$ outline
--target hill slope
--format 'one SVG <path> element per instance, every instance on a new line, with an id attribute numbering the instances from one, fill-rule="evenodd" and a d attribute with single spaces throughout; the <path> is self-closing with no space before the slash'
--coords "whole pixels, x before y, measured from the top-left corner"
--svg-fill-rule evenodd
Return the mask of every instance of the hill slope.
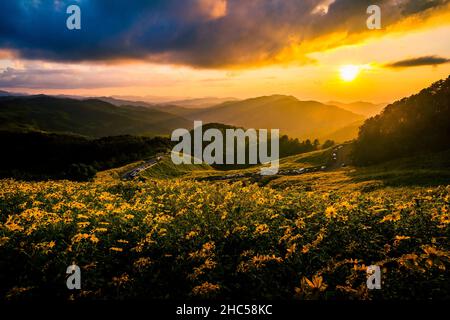
<path id="1" fill-rule="evenodd" d="M 323 141 L 328 140 L 332 140 L 339 143 L 349 141 L 354 139 L 358 137 L 359 128 L 364 122 L 365 121 L 361 120 L 341 128 L 328 134 L 324 136 L 319 140 Z"/>
<path id="2" fill-rule="evenodd" d="M 345 103 L 333 101 L 331 101 L 326 104 L 337 106 L 343 109 L 347 110 L 356 114 L 362 115 L 366 117 L 370 117 L 374 116 L 382 111 L 386 104 L 376 104 L 368 102 L 361 101 L 350 103 Z"/>
<path id="3" fill-rule="evenodd" d="M 87 100 L 80 100 L 39 95 L 28 97 L 6 97 L 0 98 L 0 130 L 34 130 L 63 133 L 77 134 L 92 137 L 98 137 L 128 134 L 139 135 L 148 135 L 169 134 L 174 128 L 189 128 L 192 124 L 187 119 L 170 113 L 143 107 L 133 106 L 115 106 L 109 103 L 95 99 Z"/>
<path id="4" fill-rule="evenodd" d="M 216 122 L 249 128 L 279 128 L 282 134 L 286 134 L 292 137 L 305 138 L 312 138 L 319 137 L 362 119 L 363 117 L 342 109 L 338 107 L 326 105 L 318 102 L 310 101 L 301 101 L 291 96 L 276 95 L 255 98 L 239 101 L 226 102 L 217 106 L 185 115 L 190 119 L 201 120 L 204 122 Z"/>
<path id="5" fill-rule="evenodd" d="M 415 154 L 443 150 L 450 148 L 450 76 L 445 80 L 439 81 L 419 93 L 396 102 L 386 107 L 381 114 L 366 121 L 360 130 L 354 153 L 356 163 L 366 165 Z"/>

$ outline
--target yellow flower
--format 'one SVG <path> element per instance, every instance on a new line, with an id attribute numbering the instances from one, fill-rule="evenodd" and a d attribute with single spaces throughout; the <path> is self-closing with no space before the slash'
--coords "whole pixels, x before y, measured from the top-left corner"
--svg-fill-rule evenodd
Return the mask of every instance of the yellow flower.
<path id="1" fill-rule="evenodd" d="M 205 282 L 201 285 L 197 286 L 192 289 L 192 294 L 196 296 L 204 296 L 217 292 L 219 289 L 220 291 L 220 286 L 216 284 L 214 284 L 207 282 Z"/>
<path id="2" fill-rule="evenodd" d="M 303 281 L 311 288 L 314 289 L 318 289 L 322 291 L 325 289 L 326 289 L 327 285 L 323 282 L 323 278 L 320 276 L 314 275 L 312 279 L 311 280 L 307 279 L 309 278 L 303 277 Z"/>
<path id="3" fill-rule="evenodd" d="M 22 231 L 25 229 L 13 220 L 14 218 L 12 214 L 11 216 L 9 216 L 5 224 L 4 225 L 7 229 L 13 232 L 16 231 Z"/>
<path id="4" fill-rule="evenodd" d="M 198 234 L 199 233 L 195 231 L 191 231 L 185 236 L 186 240 L 189 240 L 197 236 Z"/>
<path id="5" fill-rule="evenodd" d="M 134 267 L 140 270 L 142 270 L 146 267 L 151 265 L 152 263 L 151 259 L 147 257 L 142 257 L 138 259 L 133 263 Z"/>
<path id="6" fill-rule="evenodd" d="M 10 238 L 8 237 L 1 237 L 0 240 L 0 247 L 4 245 L 8 242 Z"/>
<path id="7" fill-rule="evenodd" d="M 95 244 L 99 242 L 99 240 L 95 235 L 91 235 L 90 238 L 91 242 Z"/>
<path id="8" fill-rule="evenodd" d="M 77 224 L 79 228 L 84 228 L 90 225 L 90 222 L 84 221 L 86 222 L 78 222 Z"/>
<path id="9" fill-rule="evenodd" d="M 78 234 L 73 237 L 72 236 L 72 241 L 73 243 L 77 243 L 84 239 L 89 239 L 90 237 L 90 235 L 85 233 L 80 233 Z"/>
<path id="10" fill-rule="evenodd" d="M 394 213 L 389 215 L 387 215 L 380 221 L 383 222 L 389 221 L 394 222 L 399 221 L 401 218 L 400 212 L 398 211 Z"/>
<path id="11" fill-rule="evenodd" d="M 326 208 L 325 213 L 326 217 L 332 219 L 330 218 L 335 218 L 337 215 L 337 210 L 332 206 L 330 206 Z"/>
<path id="12" fill-rule="evenodd" d="M 203 250 L 207 251 L 211 251 L 215 249 L 215 243 L 213 242 L 208 242 L 203 245 Z"/>
<path id="13" fill-rule="evenodd" d="M 265 267 L 268 262 L 272 262 L 281 263 L 283 262 L 283 259 L 274 255 L 257 255 L 253 257 L 251 261 L 252 265 L 257 269 Z"/>
<path id="14" fill-rule="evenodd" d="M 287 252 L 285 257 L 288 258 L 293 255 L 296 252 L 296 248 L 297 244 L 295 243 L 291 245 L 287 250 Z"/>
<path id="15" fill-rule="evenodd" d="M 257 235 L 262 235 L 269 232 L 269 228 L 267 224 L 262 224 L 258 225 L 257 223 L 256 228 L 254 233 Z"/>
<path id="16" fill-rule="evenodd" d="M 410 239 L 410 237 L 408 236 L 404 236 L 396 235 L 394 242 L 394 245 L 397 245 L 401 242 L 399 241 Z"/>
<path id="17" fill-rule="evenodd" d="M 340 203 L 340 206 L 346 209 L 347 210 L 352 210 L 356 207 L 353 205 L 351 205 L 348 201 L 344 201 Z"/>
<path id="18" fill-rule="evenodd" d="M 316 275 L 314 275 L 310 281 L 307 277 L 303 277 L 300 284 L 300 288 L 295 287 L 296 296 L 300 298 L 313 299 L 318 299 L 321 293 L 322 292 L 326 290 L 327 286 L 323 281 L 323 277 Z"/>
<path id="19" fill-rule="evenodd" d="M 115 286 L 122 286 L 126 284 L 131 281 L 130 280 L 129 275 L 126 273 L 125 273 L 118 277 L 113 277 L 112 281 Z"/>

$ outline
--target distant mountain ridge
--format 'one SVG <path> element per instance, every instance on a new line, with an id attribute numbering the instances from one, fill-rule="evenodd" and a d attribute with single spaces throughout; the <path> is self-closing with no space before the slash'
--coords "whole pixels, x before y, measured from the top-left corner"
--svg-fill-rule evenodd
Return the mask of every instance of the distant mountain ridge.
<path id="1" fill-rule="evenodd" d="M 364 119 L 364 117 L 338 107 L 314 101 L 301 101 L 292 96 L 279 95 L 265 96 L 242 100 L 228 101 L 206 108 L 186 108 L 178 105 L 166 104 L 152 104 L 142 101 L 131 101 L 110 97 L 87 98 L 79 96 L 56 96 L 37 95 L 33 96 L 15 97 L 8 96 L 0 98 L 0 129 L 11 130 L 36 130 L 63 133 L 71 133 L 94 137 L 125 134 L 142 135 L 166 135 L 176 128 L 191 128 L 194 120 L 201 120 L 205 123 L 221 123 L 246 128 L 255 128 L 280 129 L 281 133 L 302 139 L 311 139 L 324 137 L 334 132 Z"/>
<path id="2" fill-rule="evenodd" d="M 28 94 L 22 93 L 18 93 L 12 92 L 1 90 L 0 91 L 0 97 L 17 96 L 25 96 Z"/>
<path id="3" fill-rule="evenodd" d="M 51 132 L 76 134 L 91 137 L 99 137 L 129 134 L 136 135 L 167 135 L 177 128 L 190 128 L 192 125 L 191 121 L 177 115 L 145 107 L 133 106 L 116 106 L 107 102 L 95 99 L 79 100 L 41 95 L 36 96 L 14 97 L 0 97 L 0 130 L 33 130 Z"/>
<path id="4" fill-rule="evenodd" d="M 370 117 L 380 113 L 387 104 L 388 103 L 384 103 L 376 104 L 370 102 L 360 101 L 349 103 L 344 103 L 336 101 L 330 101 L 325 104 L 332 105 L 334 105 L 346 110 L 353 112 L 353 113 L 362 115 L 366 117 Z"/>
<path id="5" fill-rule="evenodd" d="M 356 139 L 358 137 L 359 129 L 364 122 L 364 120 L 360 120 L 350 124 L 332 132 L 331 132 L 324 136 L 320 137 L 320 141 L 331 140 L 340 143 Z"/>
<path id="6" fill-rule="evenodd" d="M 230 101 L 205 109 L 199 110 L 185 115 L 185 117 L 194 120 L 201 120 L 205 123 L 211 122 L 222 123 L 247 128 L 255 128 L 280 129 L 281 133 L 289 135 L 290 137 L 305 138 L 313 138 L 320 137 L 355 122 L 363 119 L 364 117 L 335 106 L 327 105 L 314 101 L 301 101 L 292 96 L 278 95 L 274 95 L 248 99 L 240 101 Z"/>
<path id="7" fill-rule="evenodd" d="M 136 96 L 113 96 L 108 98 L 119 100 L 136 101 L 141 101 L 146 104 L 155 105 L 177 105 L 177 106 L 189 109 L 205 108 L 219 104 L 228 101 L 236 101 L 239 100 L 233 97 L 212 97 L 190 98 L 179 98 L 144 96 L 140 97 Z"/>

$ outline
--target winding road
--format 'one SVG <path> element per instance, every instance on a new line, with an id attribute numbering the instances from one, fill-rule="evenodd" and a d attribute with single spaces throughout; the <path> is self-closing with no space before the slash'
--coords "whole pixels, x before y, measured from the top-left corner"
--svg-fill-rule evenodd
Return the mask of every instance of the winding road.
<path id="1" fill-rule="evenodd" d="M 345 166 L 345 155 L 348 145 L 339 145 L 333 148 L 330 158 L 326 165 L 302 168 L 297 169 L 281 170 L 276 174 L 280 176 L 294 176 L 314 172 L 335 170 Z M 156 156 L 149 159 L 142 164 L 136 167 L 122 175 L 122 180 L 131 180 L 137 177 L 139 173 L 157 164 L 161 160 L 161 156 Z M 247 172 L 245 173 L 230 174 L 219 176 L 213 176 L 197 178 L 198 181 L 208 181 L 227 180 L 248 177 L 259 177 L 260 173 Z"/>
<path id="2" fill-rule="evenodd" d="M 155 165 L 160 161 L 161 157 L 162 156 L 157 156 L 151 158 L 144 163 L 136 167 L 122 175 L 122 180 L 131 180 L 138 176 L 139 173 Z"/>

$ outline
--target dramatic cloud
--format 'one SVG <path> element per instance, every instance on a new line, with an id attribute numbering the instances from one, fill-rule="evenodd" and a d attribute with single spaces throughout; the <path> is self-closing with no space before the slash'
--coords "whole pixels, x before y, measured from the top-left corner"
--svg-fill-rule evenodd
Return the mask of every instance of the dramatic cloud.
<path id="1" fill-rule="evenodd" d="M 51 1 L 25 0 L 1 0 L 0 5 L 0 49 L 11 49 L 22 58 L 61 61 L 127 60 L 132 59 L 166 63 L 183 64 L 198 67 L 216 67 L 265 64 L 289 60 L 305 62 L 307 53 L 353 42 L 370 32 L 366 29 L 367 5 L 374 4 L 372 0 L 172 0 L 118 0 L 114 1 L 94 0 L 55 0 Z M 381 6 L 383 26 L 388 26 L 412 17 L 419 21 L 431 12 L 447 8 L 449 0 L 380 0 L 376 2 Z M 66 7 L 76 2 L 81 8 L 82 29 L 74 31 L 66 29 Z"/>
<path id="2" fill-rule="evenodd" d="M 423 56 L 425 57 L 420 57 L 409 59 L 407 59 L 391 63 L 386 65 L 386 67 L 391 68 L 404 68 L 422 66 L 433 66 L 450 62 L 450 59 L 445 58 L 437 56 Z"/>

